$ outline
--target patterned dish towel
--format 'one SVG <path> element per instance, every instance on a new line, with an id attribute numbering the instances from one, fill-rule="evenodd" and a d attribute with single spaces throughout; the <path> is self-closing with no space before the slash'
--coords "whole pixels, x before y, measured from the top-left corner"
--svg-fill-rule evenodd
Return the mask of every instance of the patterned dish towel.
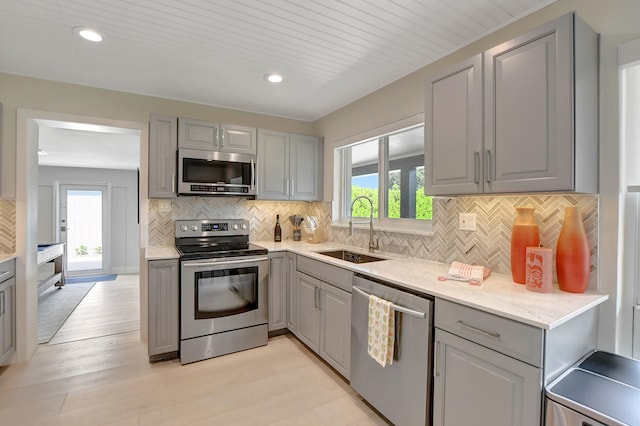
<path id="1" fill-rule="evenodd" d="M 480 285 L 490 274 L 490 269 L 484 266 L 464 264 L 464 263 L 453 261 L 446 277 L 437 277 L 441 280 L 445 280 L 448 279 L 467 282 L 473 285 Z"/>
<path id="2" fill-rule="evenodd" d="M 391 308 L 392 303 L 373 295 L 369 295 L 369 302 L 368 325 L 368 354 L 383 367 L 393 364 L 395 332 L 395 311 Z"/>

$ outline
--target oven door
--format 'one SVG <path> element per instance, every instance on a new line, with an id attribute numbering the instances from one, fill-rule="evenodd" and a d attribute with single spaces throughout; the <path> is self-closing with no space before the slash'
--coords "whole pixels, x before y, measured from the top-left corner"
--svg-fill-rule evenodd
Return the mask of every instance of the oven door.
<path id="1" fill-rule="evenodd" d="M 243 257 L 181 261 L 181 340 L 188 339 L 268 323 L 268 258 L 264 256 L 255 257 Z"/>

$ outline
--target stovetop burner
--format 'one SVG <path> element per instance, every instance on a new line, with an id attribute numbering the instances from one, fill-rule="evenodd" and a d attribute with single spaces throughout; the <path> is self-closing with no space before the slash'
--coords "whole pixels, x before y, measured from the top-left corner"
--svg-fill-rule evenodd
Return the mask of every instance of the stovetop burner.
<path id="1" fill-rule="evenodd" d="M 194 259 L 217 258 L 247 256 L 266 255 L 268 251 L 249 242 L 250 229 L 248 220 L 236 219 L 216 220 L 204 219 L 202 220 L 177 220 L 175 226 L 176 232 L 175 237 L 176 248 L 180 254 L 182 259 Z"/>

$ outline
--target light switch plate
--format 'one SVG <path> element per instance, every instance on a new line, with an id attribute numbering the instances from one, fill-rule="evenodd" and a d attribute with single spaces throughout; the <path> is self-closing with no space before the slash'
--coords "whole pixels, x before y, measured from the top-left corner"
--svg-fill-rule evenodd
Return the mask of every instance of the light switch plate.
<path id="1" fill-rule="evenodd" d="M 161 213 L 170 213 L 172 210 L 172 205 L 170 200 L 159 200 L 158 203 L 158 212 Z"/>
<path id="2" fill-rule="evenodd" d="M 476 231 L 476 213 L 459 213 L 459 230 L 468 231 Z"/>

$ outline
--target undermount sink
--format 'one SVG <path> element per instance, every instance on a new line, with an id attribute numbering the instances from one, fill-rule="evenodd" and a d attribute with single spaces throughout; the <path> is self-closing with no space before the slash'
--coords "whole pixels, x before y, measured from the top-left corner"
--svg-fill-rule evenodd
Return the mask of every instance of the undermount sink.
<path id="1" fill-rule="evenodd" d="M 357 253 L 345 250 L 332 250 L 334 251 L 317 252 L 320 254 L 342 260 L 357 264 L 373 262 L 386 260 L 386 259 L 368 255 L 364 254 Z"/>

